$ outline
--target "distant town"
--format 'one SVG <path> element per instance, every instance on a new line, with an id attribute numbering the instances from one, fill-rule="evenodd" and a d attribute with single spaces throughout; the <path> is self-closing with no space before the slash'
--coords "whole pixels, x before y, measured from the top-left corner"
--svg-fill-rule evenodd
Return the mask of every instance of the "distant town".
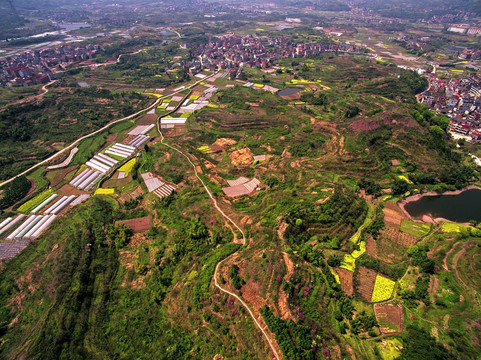
<path id="1" fill-rule="evenodd" d="M 64 70 L 73 63 L 94 58 L 101 46 L 96 45 L 88 45 L 84 47 L 72 46 L 62 46 L 58 48 L 51 48 L 31 51 L 27 51 L 19 55 L 13 55 L 0 58 L 0 86 L 28 86 L 42 84 L 46 84 L 56 79 L 54 73 Z"/>
<path id="2" fill-rule="evenodd" d="M 477 143 L 481 143 L 481 75 L 471 74 L 461 77 L 441 78 L 434 72 L 428 75 L 429 84 L 429 88 L 419 96 L 419 100 L 430 109 L 445 114 L 450 120 L 448 131 L 456 138 L 464 138 L 469 141 Z"/>

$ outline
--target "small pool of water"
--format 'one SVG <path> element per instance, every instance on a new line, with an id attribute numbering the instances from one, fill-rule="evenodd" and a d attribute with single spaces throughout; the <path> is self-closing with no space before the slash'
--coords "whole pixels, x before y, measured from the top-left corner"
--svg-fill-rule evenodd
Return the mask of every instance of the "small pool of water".
<path id="1" fill-rule="evenodd" d="M 424 196 L 418 200 L 405 205 L 405 210 L 413 217 L 419 218 L 424 215 L 428 215 L 434 218 L 440 217 L 455 222 L 460 222 L 465 223 L 474 220 L 481 222 L 481 190 L 477 189 L 471 189 L 456 195 Z"/>
<path id="2" fill-rule="evenodd" d="M 296 88 L 286 88 L 278 92 L 278 95 L 281 96 L 290 96 L 295 94 L 301 91 L 302 91 L 302 89 Z"/>

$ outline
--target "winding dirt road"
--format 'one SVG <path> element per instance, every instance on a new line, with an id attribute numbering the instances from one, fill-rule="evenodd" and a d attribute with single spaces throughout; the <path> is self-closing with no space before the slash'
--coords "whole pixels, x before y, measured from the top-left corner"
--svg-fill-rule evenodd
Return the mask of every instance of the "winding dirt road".
<path id="1" fill-rule="evenodd" d="M 235 253 L 216 264 L 214 275 L 214 284 L 219 290 L 237 299 L 246 310 L 267 341 L 277 360 L 281 360 L 283 356 L 278 353 L 275 344 L 275 340 L 272 339 L 261 324 L 257 320 L 254 314 L 248 305 L 236 294 L 231 292 L 219 284 L 218 279 L 218 272 L 221 264 L 235 254 Z M 212 201 L 215 209 L 230 223 L 242 234 L 243 245 L 246 245 L 246 240 L 245 235 L 242 229 L 227 215 L 224 212 L 218 205 L 216 200 L 208 187 L 198 173 L 197 168 L 189 156 L 180 150 L 164 142 L 165 138 L 160 130 L 161 138 L 161 143 L 165 146 L 175 151 L 184 156 L 192 167 L 197 178 L 199 180 Z M 234 240 L 236 239 L 236 235 L 234 232 Z"/>
<path id="2" fill-rule="evenodd" d="M 220 285 L 218 281 L 218 275 L 219 269 L 223 262 L 236 254 L 236 252 L 230 256 L 222 260 L 216 265 L 213 277 L 214 277 L 214 285 L 222 292 L 234 297 L 247 311 L 254 322 L 261 332 L 268 343 L 276 359 L 279 360 L 284 359 L 277 349 L 275 340 L 267 333 L 265 328 L 259 323 L 249 306 L 243 301 L 241 297 L 225 288 Z M 213 203 L 214 208 L 231 224 L 242 234 L 242 242 L 245 247 L 247 241 L 243 231 L 218 205 L 217 201 L 210 190 L 201 177 L 200 177 L 196 166 L 189 156 L 179 149 L 166 143 L 160 127 L 160 117 L 157 122 L 157 128 L 161 136 L 161 144 L 175 151 L 185 157 L 193 169 L 195 175 L 202 185 Z M 234 231 L 234 241 L 238 238 Z M 210 76 L 216 75 L 214 74 Z"/>

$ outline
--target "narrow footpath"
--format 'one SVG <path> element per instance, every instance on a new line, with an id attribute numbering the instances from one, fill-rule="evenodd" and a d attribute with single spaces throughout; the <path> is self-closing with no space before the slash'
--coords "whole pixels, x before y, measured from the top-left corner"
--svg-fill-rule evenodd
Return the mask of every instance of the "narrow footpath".
<path id="1" fill-rule="evenodd" d="M 227 294 L 233 297 L 240 302 L 240 303 L 247 311 L 257 327 L 258 327 L 267 341 L 276 359 L 279 360 L 283 359 L 282 354 L 279 354 L 275 344 L 275 339 L 272 339 L 265 329 L 257 320 L 254 314 L 248 305 L 243 301 L 241 297 L 221 286 L 218 281 L 218 271 L 223 262 L 237 253 L 237 252 L 220 261 L 216 266 L 213 277 L 215 286 L 217 288 L 222 292 Z M 192 167 L 195 175 L 202 185 L 213 203 L 214 208 L 231 224 L 242 234 L 242 240 L 244 247 L 246 244 L 246 238 L 242 229 L 218 206 L 217 201 L 208 187 L 200 176 L 195 165 L 189 156 L 177 148 L 172 146 L 165 142 L 165 139 L 161 131 L 160 124 L 160 118 L 157 122 L 157 127 L 161 137 L 161 143 L 165 146 L 175 151 L 184 156 Z M 234 231 L 234 241 L 237 237 Z"/>

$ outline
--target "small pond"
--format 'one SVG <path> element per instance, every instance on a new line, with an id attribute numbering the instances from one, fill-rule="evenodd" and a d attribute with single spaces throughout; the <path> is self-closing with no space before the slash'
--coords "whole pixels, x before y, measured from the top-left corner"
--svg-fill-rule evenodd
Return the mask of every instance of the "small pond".
<path id="1" fill-rule="evenodd" d="M 290 96 L 295 94 L 303 90 L 299 88 L 286 88 L 278 92 L 278 95 L 281 96 Z"/>
<path id="2" fill-rule="evenodd" d="M 475 220 L 481 222 L 481 189 L 471 189 L 465 191 L 460 194 L 456 195 L 423 196 L 418 200 L 406 204 L 404 208 L 412 217 L 418 218 L 424 215 L 428 215 L 434 218 L 443 218 L 455 222 L 466 223 L 471 220 Z"/>

